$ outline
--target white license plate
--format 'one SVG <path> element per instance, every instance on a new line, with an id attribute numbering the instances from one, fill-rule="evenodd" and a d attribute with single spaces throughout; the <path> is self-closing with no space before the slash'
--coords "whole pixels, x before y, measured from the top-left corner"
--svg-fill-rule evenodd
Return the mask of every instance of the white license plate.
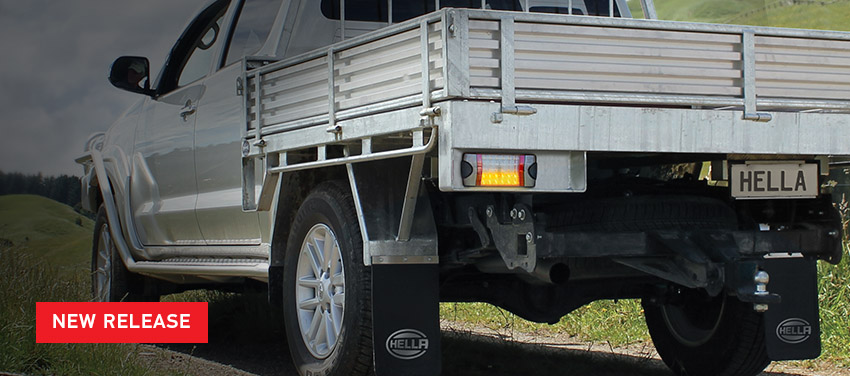
<path id="1" fill-rule="evenodd" d="M 739 199 L 799 198 L 812 198 L 817 197 L 819 191 L 818 174 L 818 165 L 813 163 L 791 162 L 749 162 L 741 164 L 731 164 L 730 184 L 732 196 Z"/>

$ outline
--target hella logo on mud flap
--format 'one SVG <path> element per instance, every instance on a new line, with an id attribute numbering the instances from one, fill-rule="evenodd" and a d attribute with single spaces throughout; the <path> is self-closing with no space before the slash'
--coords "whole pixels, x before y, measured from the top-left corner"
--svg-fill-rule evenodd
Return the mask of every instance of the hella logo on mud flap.
<path id="1" fill-rule="evenodd" d="M 418 330 L 410 329 L 403 329 L 397 331 L 390 335 L 386 342 L 386 348 L 391 355 L 399 359 L 406 360 L 410 360 L 415 359 L 425 354 L 429 347 L 429 341 L 426 335 Z"/>
<path id="2" fill-rule="evenodd" d="M 793 344 L 801 343 L 807 340 L 812 334 L 812 328 L 808 321 L 798 318 L 790 318 L 781 322 L 776 329 L 776 333 L 780 340 L 786 343 Z"/>

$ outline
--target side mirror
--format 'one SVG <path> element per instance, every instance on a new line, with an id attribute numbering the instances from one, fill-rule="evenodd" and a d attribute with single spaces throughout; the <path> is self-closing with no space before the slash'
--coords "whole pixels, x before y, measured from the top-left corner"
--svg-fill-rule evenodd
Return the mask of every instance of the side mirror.
<path id="1" fill-rule="evenodd" d="M 153 96 L 155 92 L 150 87 L 150 80 L 149 63 L 148 58 L 131 56 L 123 56 L 115 60 L 110 69 L 109 81 L 114 86 L 121 89 L 136 93 Z"/>

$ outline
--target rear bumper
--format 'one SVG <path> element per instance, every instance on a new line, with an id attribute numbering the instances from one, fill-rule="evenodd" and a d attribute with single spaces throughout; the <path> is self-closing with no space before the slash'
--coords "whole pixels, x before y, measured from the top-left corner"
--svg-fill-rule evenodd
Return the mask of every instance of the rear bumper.
<path id="1" fill-rule="evenodd" d="M 721 231 L 715 230 L 693 231 L 665 231 L 613 233 L 603 232 L 538 233 L 537 252 L 538 259 L 551 259 L 569 257 L 662 257 L 675 256 L 690 252 L 698 252 L 717 262 L 729 261 L 740 258 L 765 257 L 812 257 L 825 260 L 835 264 L 842 259 L 842 243 L 839 228 L 819 228 L 815 229 L 779 231 Z"/>

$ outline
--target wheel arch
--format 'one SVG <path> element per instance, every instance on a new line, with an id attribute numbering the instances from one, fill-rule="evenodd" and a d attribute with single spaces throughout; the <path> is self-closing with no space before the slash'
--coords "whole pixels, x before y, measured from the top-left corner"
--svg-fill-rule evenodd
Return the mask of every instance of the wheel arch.
<path id="1" fill-rule="evenodd" d="M 302 203 L 317 186 L 328 181 L 339 181 L 342 189 L 350 192 L 355 206 L 360 213 L 357 217 L 363 238 L 364 265 L 370 266 L 372 257 L 383 255 L 404 256 L 413 249 L 406 240 L 399 241 L 400 228 L 407 201 L 413 203 L 407 209 L 409 218 L 417 218 L 407 224 L 408 236 L 423 247 L 421 255 L 437 256 L 437 231 L 428 191 L 421 182 L 423 167 L 408 156 L 353 164 L 350 168 L 344 165 L 312 170 L 303 170 L 285 174 L 281 178 L 272 236 L 269 273 L 269 299 L 272 304 L 279 305 L 283 266 L 287 241 L 294 218 Z M 375 253 L 370 250 L 374 242 L 381 248 Z M 357 192 L 351 192 L 356 187 Z"/>
<path id="2" fill-rule="evenodd" d="M 115 173 L 110 173 L 109 165 L 105 163 L 107 161 L 100 152 L 93 150 L 91 152 L 92 162 L 94 166 L 93 182 L 89 185 L 98 189 L 91 189 L 87 190 L 88 194 L 94 196 L 98 207 L 103 204 L 106 209 L 106 218 L 109 225 L 112 236 L 116 243 L 122 263 L 131 271 L 135 262 L 127 242 L 120 211 L 118 198 L 116 196 L 117 191 L 115 185 L 118 180 L 113 178 Z"/>
<path id="3" fill-rule="evenodd" d="M 98 176 L 93 169 L 81 178 L 81 204 L 82 208 L 91 212 L 96 213 L 103 199 L 102 193 L 100 192 Z"/>
<path id="4" fill-rule="evenodd" d="M 273 229 L 271 243 L 268 291 L 269 289 L 269 302 L 275 306 L 280 306 L 282 302 L 282 285 L 283 267 L 286 254 L 286 245 L 290 230 L 296 214 L 302 203 L 315 188 L 324 182 L 337 180 L 348 181 L 345 166 L 334 166 L 325 168 L 296 171 L 283 174 L 279 186 L 278 199 L 275 216 L 273 220 Z M 348 185 L 344 189 L 350 189 Z"/>
<path id="5" fill-rule="evenodd" d="M 107 167 L 104 165 L 104 175 L 102 176 L 96 172 L 92 174 L 86 194 L 92 205 L 92 212 L 96 213 L 101 205 L 112 206 L 118 215 L 113 219 L 123 226 L 123 224 L 117 200 L 116 191 L 113 181 L 115 180 L 111 175 Z M 105 193 L 112 196 L 108 202 L 105 198 Z M 107 210 L 107 217 L 109 217 L 110 210 Z M 121 231 L 123 236 L 123 227 Z"/>

